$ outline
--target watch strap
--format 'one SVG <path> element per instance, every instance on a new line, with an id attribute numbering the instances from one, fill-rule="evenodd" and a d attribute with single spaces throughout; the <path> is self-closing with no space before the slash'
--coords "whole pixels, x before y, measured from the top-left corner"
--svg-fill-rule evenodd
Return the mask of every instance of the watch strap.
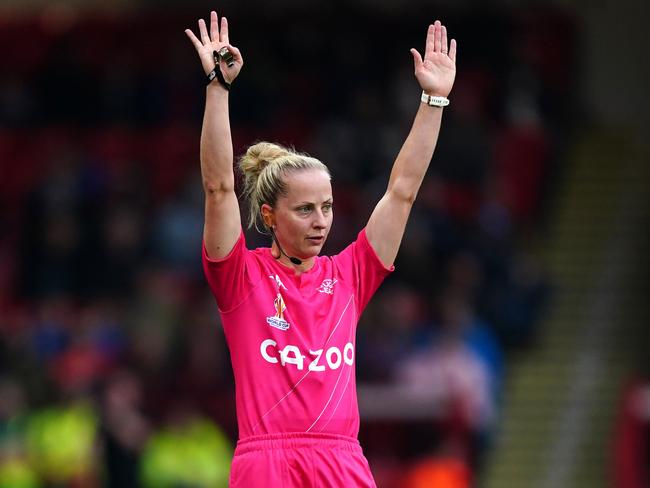
<path id="1" fill-rule="evenodd" d="M 439 96 L 433 96 L 426 94 L 423 90 L 421 97 L 421 102 L 426 104 L 430 106 L 444 107 L 449 105 L 450 103 L 449 99 L 445 97 Z"/>

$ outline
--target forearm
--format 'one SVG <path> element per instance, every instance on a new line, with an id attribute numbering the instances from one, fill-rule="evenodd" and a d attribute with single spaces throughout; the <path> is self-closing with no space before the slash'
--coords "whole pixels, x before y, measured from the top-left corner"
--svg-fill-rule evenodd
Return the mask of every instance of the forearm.
<path id="1" fill-rule="evenodd" d="M 216 81 L 208 85 L 206 92 L 206 101 L 200 143 L 200 154 L 202 178 L 205 191 L 211 193 L 217 191 L 229 191 L 234 189 L 233 158 L 233 150 L 229 116 L 228 91 L 223 88 Z"/>
<path id="2" fill-rule="evenodd" d="M 439 134 L 443 108 L 421 103 L 410 131 L 393 165 L 386 193 L 375 207 L 366 227 L 366 234 L 371 245 L 384 265 L 389 266 L 394 262 L 403 236 L 410 212 L 433 155 Z M 411 49 L 414 61 L 415 75 L 423 91 L 429 95 L 447 97 L 451 90 L 455 75 L 456 42 L 452 39 L 448 46 L 446 28 L 437 21 L 428 28 L 424 60 L 416 49 Z"/>
<path id="3" fill-rule="evenodd" d="M 421 103 L 416 114 L 413 125 L 393 165 L 388 185 L 388 192 L 399 198 L 410 202 L 414 201 L 428 168 L 437 142 L 440 129 L 443 109 L 439 107 L 432 107 Z"/>

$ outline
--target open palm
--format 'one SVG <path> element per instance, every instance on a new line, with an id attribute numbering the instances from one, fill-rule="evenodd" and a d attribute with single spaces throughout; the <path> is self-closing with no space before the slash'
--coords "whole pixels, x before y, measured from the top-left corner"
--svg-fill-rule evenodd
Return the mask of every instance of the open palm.
<path id="1" fill-rule="evenodd" d="M 215 62 L 213 52 L 218 51 L 224 46 L 228 47 L 233 56 L 234 65 L 229 66 L 221 59 L 220 64 L 221 72 L 228 83 L 232 83 L 239 73 L 243 65 L 243 59 L 240 51 L 229 43 L 229 37 L 228 22 L 225 16 L 221 18 L 221 25 L 219 28 L 219 20 L 216 12 L 212 10 L 210 18 L 210 35 L 208 32 L 205 21 L 201 18 L 198 22 L 199 27 L 200 41 L 190 29 L 186 29 L 185 33 L 192 42 L 200 58 L 204 71 L 207 74 L 213 70 L 215 66 Z"/>
<path id="2" fill-rule="evenodd" d="M 434 24 L 429 26 L 427 34 L 424 60 L 416 49 L 410 49 L 414 59 L 415 75 L 423 91 L 428 95 L 448 97 L 454 82 L 456 70 L 456 43 L 455 38 L 448 44 L 446 27 L 436 20 Z"/>

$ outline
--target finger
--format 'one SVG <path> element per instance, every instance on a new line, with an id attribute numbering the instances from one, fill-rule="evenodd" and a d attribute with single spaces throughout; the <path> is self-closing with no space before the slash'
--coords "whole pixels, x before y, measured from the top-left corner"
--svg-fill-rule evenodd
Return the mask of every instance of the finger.
<path id="1" fill-rule="evenodd" d="M 210 38 L 209 38 L 205 22 L 202 18 L 198 21 L 199 27 L 200 37 L 203 44 L 206 45 L 210 43 Z"/>
<path id="2" fill-rule="evenodd" d="M 448 43 L 447 34 L 447 30 L 446 28 L 443 24 L 441 27 L 441 51 L 443 54 L 447 54 L 449 50 Z"/>
<path id="3" fill-rule="evenodd" d="M 455 39 L 452 39 L 450 45 L 449 56 L 454 63 L 456 62 L 457 43 Z"/>
<path id="4" fill-rule="evenodd" d="M 185 32 L 186 34 L 197 50 L 201 48 L 202 47 L 202 43 L 201 42 L 190 29 L 186 29 Z"/>
<path id="5" fill-rule="evenodd" d="M 436 52 L 440 52 L 441 50 L 441 25 L 440 21 L 436 20 L 434 24 L 434 51 Z"/>
<path id="6" fill-rule="evenodd" d="M 212 41 L 218 41 L 219 39 L 218 17 L 216 12 L 215 11 L 211 11 L 210 22 L 210 37 Z"/>
<path id="7" fill-rule="evenodd" d="M 423 63 L 423 62 L 422 58 L 420 54 L 416 49 L 412 48 L 410 51 L 413 57 L 414 61 L 414 66 L 416 73 Z"/>
<path id="8" fill-rule="evenodd" d="M 429 59 L 430 57 L 434 52 L 434 26 L 432 23 L 428 28 L 426 42 L 425 53 L 424 60 Z"/>
<path id="9" fill-rule="evenodd" d="M 229 42 L 229 35 L 227 18 L 226 17 L 222 17 L 221 22 L 221 34 L 220 41 L 228 44 Z"/>
<path id="10" fill-rule="evenodd" d="M 232 53 L 235 60 L 243 62 L 243 59 L 239 50 L 239 49 L 229 44 L 228 43 L 228 47 L 231 52 Z"/>

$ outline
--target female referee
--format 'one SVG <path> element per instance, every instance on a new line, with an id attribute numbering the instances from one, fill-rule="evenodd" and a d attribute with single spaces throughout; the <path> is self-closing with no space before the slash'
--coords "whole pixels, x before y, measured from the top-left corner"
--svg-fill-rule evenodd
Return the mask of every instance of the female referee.
<path id="1" fill-rule="evenodd" d="M 266 229 L 272 237 L 271 247 L 248 250 L 243 233 L 233 171 L 233 152 L 229 122 L 229 87 L 244 65 L 240 51 L 230 44 L 228 22 L 212 11 L 209 32 L 204 19 L 198 21 L 200 39 L 188 28 L 185 32 L 194 45 L 209 81 L 200 144 L 200 158 L 205 197 L 205 218 L 203 242 L 204 271 L 219 308 L 235 376 L 239 437 L 229 478 L 231 487 L 279 486 L 288 487 L 375 487 L 374 480 L 357 439 L 359 424 L 355 376 L 355 331 L 361 313 L 384 278 L 392 271 L 407 220 L 436 145 L 444 107 L 455 78 L 456 41 L 448 43 L 446 29 L 438 20 L 428 28 L 424 58 L 413 48 L 414 71 L 423 93 L 414 95 L 422 100 L 409 134 L 394 163 L 386 191 L 354 242 L 336 256 L 319 256 L 333 221 L 333 197 L 328 168 L 315 158 L 267 142 L 258 143 L 249 148 L 238 164 L 245 180 L 244 194 L 250 207 L 249 226 Z"/>

